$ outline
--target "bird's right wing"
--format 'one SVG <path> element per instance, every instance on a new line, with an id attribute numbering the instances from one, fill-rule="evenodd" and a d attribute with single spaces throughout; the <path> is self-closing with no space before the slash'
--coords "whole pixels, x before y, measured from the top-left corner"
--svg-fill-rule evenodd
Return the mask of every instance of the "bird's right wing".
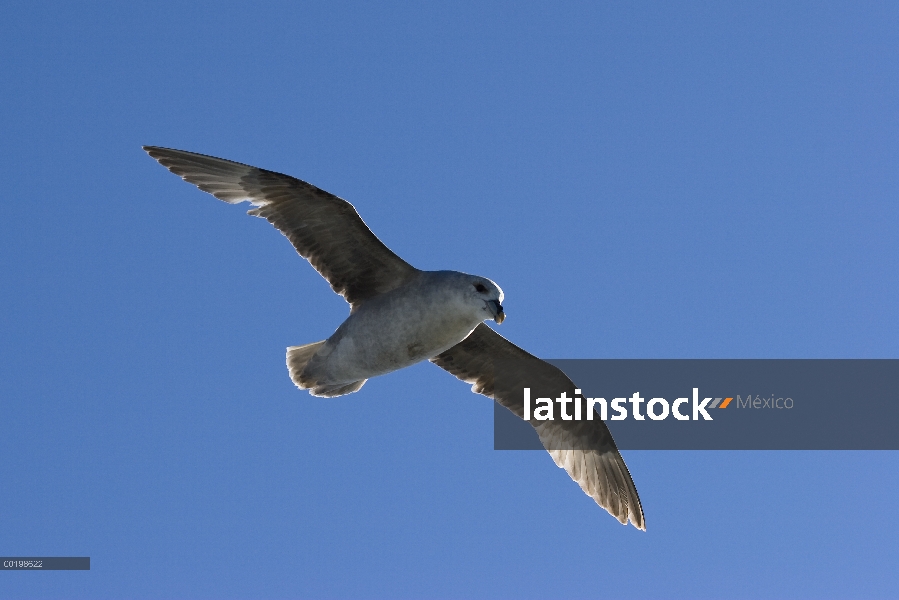
<path id="1" fill-rule="evenodd" d="M 290 176 L 223 159 L 185 151 L 149 146 L 144 146 L 148 154 L 172 172 L 223 201 L 234 204 L 249 200 L 254 207 L 248 214 L 266 219 L 290 240 L 295 249 L 354 307 L 369 298 L 399 287 L 418 271 L 387 248 L 367 227 L 351 204 L 310 184 Z"/>
<path id="2" fill-rule="evenodd" d="M 465 382 L 472 383 L 472 391 L 493 399 L 523 419 L 523 387 L 531 387 L 531 397 L 556 398 L 563 391 L 574 397 L 575 385 L 561 370 L 519 348 L 482 323 L 464 341 L 430 360 Z M 629 521 L 638 529 L 645 530 L 643 510 L 634 483 L 605 423 L 601 419 L 576 421 L 550 420 L 544 421 L 530 420 L 542 443 L 558 466 L 565 469 L 587 494 L 623 524 Z M 503 370 L 500 377 L 496 376 L 499 369 Z"/>

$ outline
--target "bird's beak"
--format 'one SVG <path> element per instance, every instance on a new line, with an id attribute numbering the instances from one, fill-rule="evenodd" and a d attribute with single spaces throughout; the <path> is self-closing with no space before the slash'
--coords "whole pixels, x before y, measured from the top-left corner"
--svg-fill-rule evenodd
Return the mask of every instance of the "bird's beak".
<path id="1" fill-rule="evenodd" d="M 490 300 L 488 304 L 494 316 L 494 320 L 497 324 L 501 324 L 505 318 L 505 314 L 503 308 L 497 300 Z"/>

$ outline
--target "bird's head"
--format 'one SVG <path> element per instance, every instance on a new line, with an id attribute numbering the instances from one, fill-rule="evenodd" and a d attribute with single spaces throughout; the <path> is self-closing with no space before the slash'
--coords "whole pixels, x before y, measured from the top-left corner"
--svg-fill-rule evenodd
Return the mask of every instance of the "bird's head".
<path id="1" fill-rule="evenodd" d="M 482 309 L 486 314 L 485 319 L 493 319 L 498 325 L 505 319 L 505 315 L 502 303 L 504 296 L 502 289 L 494 282 L 487 278 L 475 276 L 470 276 L 469 287 L 469 294 Z"/>
<path id="2" fill-rule="evenodd" d="M 502 304 L 504 294 L 500 287 L 488 278 L 455 271 L 432 271 L 421 273 L 427 280 L 426 286 L 438 292 L 434 299 L 442 311 L 449 309 L 454 319 L 458 317 L 472 327 L 481 322 L 491 319 L 500 324 L 506 316 Z"/>

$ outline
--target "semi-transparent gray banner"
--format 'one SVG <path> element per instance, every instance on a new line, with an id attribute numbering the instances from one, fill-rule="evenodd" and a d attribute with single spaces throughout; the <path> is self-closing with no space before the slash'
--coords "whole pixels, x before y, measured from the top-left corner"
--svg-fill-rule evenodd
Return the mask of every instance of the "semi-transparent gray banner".
<path id="1" fill-rule="evenodd" d="M 535 373 L 531 382 L 518 364 L 494 364 L 496 388 L 515 401 L 495 405 L 494 444 L 495 449 L 561 449 L 593 444 L 608 427 L 619 449 L 777 449 L 860 449 L 899 449 L 899 360 L 893 359 L 629 359 L 597 360 L 565 359 L 549 361 L 569 377 L 572 387 Z M 534 427 L 544 431 L 542 444 Z"/>
<path id="2" fill-rule="evenodd" d="M 0 570 L 30 570 L 34 571 L 61 570 L 90 570 L 90 557 L 0 557 Z"/>

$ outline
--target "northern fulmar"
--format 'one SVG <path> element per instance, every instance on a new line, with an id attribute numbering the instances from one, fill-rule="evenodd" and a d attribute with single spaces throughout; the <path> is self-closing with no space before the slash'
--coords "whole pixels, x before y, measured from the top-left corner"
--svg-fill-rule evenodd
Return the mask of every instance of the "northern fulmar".
<path id="1" fill-rule="evenodd" d="M 531 395 L 552 398 L 564 391 L 570 398 L 580 391 L 561 370 L 513 345 L 483 322 L 492 319 L 499 325 L 505 317 L 502 289 L 488 278 L 452 271 L 424 271 L 414 268 L 391 251 L 369 230 L 351 203 L 294 177 L 223 159 L 185 151 L 145 145 L 144 151 L 173 173 L 231 205 L 249 201 L 253 207 L 248 214 L 266 219 L 275 226 L 350 305 L 350 315 L 327 340 L 287 348 L 287 366 L 294 385 L 316 396 L 339 396 L 358 391 L 367 379 L 429 360 L 472 386 L 472 391 L 493 399 L 523 419 L 524 415 L 522 389 L 529 386 Z M 644 516 L 635 485 L 605 423 L 601 420 L 533 420 L 529 421 L 557 465 L 565 470 L 584 492 L 621 522 L 645 530 Z"/>

